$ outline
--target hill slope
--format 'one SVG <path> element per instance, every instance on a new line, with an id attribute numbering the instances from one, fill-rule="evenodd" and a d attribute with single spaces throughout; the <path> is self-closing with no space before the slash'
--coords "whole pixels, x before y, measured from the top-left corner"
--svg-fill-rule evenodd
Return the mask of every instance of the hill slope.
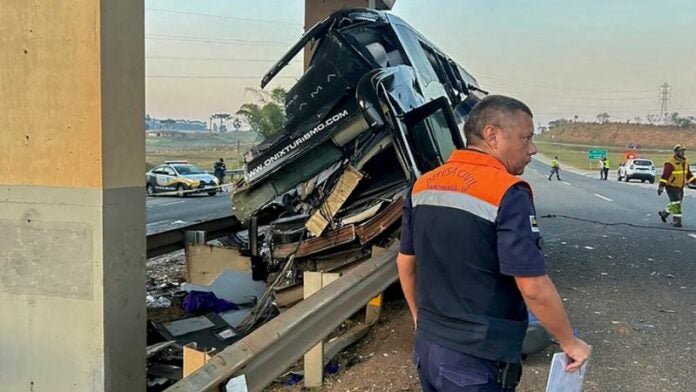
<path id="1" fill-rule="evenodd" d="M 606 124 L 588 123 L 572 123 L 555 128 L 536 137 L 537 141 L 548 142 L 580 144 L 603 146 L 615 146 L 624 148 L 629 143 L 639 143 L 643 148 L 670 149 L 677 143 L 684 145 L 688 148 L 696 148 L 696 128 L 684 128 L 637 124 L 611 123 Z"/>

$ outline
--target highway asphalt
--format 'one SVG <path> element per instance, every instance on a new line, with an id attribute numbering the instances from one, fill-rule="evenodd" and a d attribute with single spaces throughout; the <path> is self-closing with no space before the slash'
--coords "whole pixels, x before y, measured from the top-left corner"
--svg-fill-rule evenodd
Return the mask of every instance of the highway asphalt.
<path id="1" fill-rule="evenodd" d="M 600 181 L 597 173 L 572 173 L 562 170 L 561 181 L 547 179 L 550 167 L 538 161 L 532 161 L 524 176 L 533 186 L 549 274 L 556 284 L 579 335 L 593 345 L 593 354 L 583 391 L 696 391 L 696 379 L 691 365 L 696 362 L 696 191 L 687 189 L 684 204 L 684 229 L 675 229 L 659 220 L 656 212 L 666 206 L 667 196 L 656 194 L 657 184 L 617 182 L 614 170 L 607 181 Z M 551 353 L 560 349 L 556 346 L 543 353 L 532 355 L 525 362 L 525 371 L 519 391 L 527 392 L 544 390 Z"/>
<path id="2" fill-rule="evenodd" d="M 561 181 L 547 179 L 550 168 L 541 161 L 532 161 L 524 176 L 533 188 L 549 274 L 556 284 L 575 328 L 593 347 L 594 352 L 586 378 L 584 391 L 647 391 L 696 392 L 696 383 L 691 366 L 696 362 L 696 191 L 687 189 L 684 204 L 684 228 L 676 229 L 660 221 L 656 213 L 668 203 L 665 193 L 660 198 L 656 193 L 657 184 L 617 182 L 615 169 L 607 181 L 599 181 L 597 172 L 561 171 Z M 149 197 L 147 201 L 148 234 L 200 221 L 228 215 L 232 212 L 228 192 L 211 197 L 201 195 L 181 199 L 174 197 Z M 554 346 L 544 352 L 530 356 L 525 362 L 525 372 L 518 392 L 541 391 L 545 388 L 551 354 L 560 348 Z"/>
<path id="3" fill-rule="evenodd" d="M 208 196 L 207 194 L 193 195 L 183 198 L 179 198 L 175 196 L 157 196 L 147 197 L 146 205 L 147 223 L 147 234 L 151 234 L 163 231 L 174 229 L 174 228 L 212 219 L 232 215 L 231 201 L 227 192 L 221 192 L 214 196 Z"/>

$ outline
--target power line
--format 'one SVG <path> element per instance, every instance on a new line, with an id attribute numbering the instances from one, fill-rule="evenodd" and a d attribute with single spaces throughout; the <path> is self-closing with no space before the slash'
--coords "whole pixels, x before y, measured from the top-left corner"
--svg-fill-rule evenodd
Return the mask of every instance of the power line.
<path id="1" fill-rule="evenodd" d="M 242 58 L 214 57 L 203 57 L 181 56 L 147 56 L 146 59 L 149 60 L 156 60 L 179 61 L 198 61 L 231 62 L 244 62 L 267 63 L 274 63 L 278 61 L 278 59 L 264 59 Z M 290 63 L 302 63 L 301 59 L 290 61 Z"/>
<path id="2" fill-rule="evenodd" d="M 239 21 L 259 23 L 276 24 L 276 25 L 281 24 L 297 26 L 303 27 L 301 26 L 303 25 L 295 22 L 276 20 L 266 20 L 262 19 L 246 18 L 236 17 L 224 15 L 210 14 L 194 12 L 155 8 L 146 8 L 147 11 L 159 12 L 176 14 L 197 16 L 222 19 L 235 20 Z"/>
<path id="3" fill-rule="evenodd" d="M 147 75 L 144 77 L 151 79 L 219 79 L 242 80 L 260 80 L 264 77 L 260 76 L 243 76 L 221 75 Z M 278 76 L 273 79 L 290 79 L 297 80 L 300 76 L 295 77 L 289 76 Z"/>
<path id="4" fill-rule="evenodd" d="M 519 86 L 524 86 L 541 89 L 549 89 L 557 91 L 561 90 L 566 91 L 584 92 L 589 93 L 614 94 L 625 94 L 648 93 L 653 94 L 655 90 L 618 90 L 614 89 L 610 90 L 600 90 L 579 88 L 574 86 L 552 85 L 554 84 L 539 83 L 538 81 L 530 82 L 501 78 L 497 76 L 492 76 L 480 73 L 473 72 L 472 74 L 478 79 L 487 79 L 496 82 L 500 82 L 504 84 L 516 84 Z"/>
<path id="5" fill-rule="evenodd" d="M 151 34 L 145 34 L 145 39 L 158 40 L 180 41 L 187 42 L 196 42 L 218 44 L 247 45 L 284 47 L 295 44 L 291 42 L 273 41 L 245 40 L 241 39 L 221 38 L 214 38 L 179 35 Z"/>
<path id="6" fill-rule="evenodd" d="M 532 88 L 528 88 L 512 86 L 499 86 L 488 84 L 484 84 L 488 89 L 497 90 L 504 90 L 518 93 L 522 91 L 535 92 L 541 94 L 545 97 L 554 98 L 554 101 L 563 100 L 580 100 L 591 101 L 625 102 L 629 101 L 642 102 L 654 102 L 654 96 L 638 97 L 623 97 L 619 96 L 615 97 L 604 97 L 593 95 L 582 95 L 584 96 L 572 95 L 550 94 L 546 92 L 540 92 Z M 556 91 L 564 89 L 560 88 Z"/>

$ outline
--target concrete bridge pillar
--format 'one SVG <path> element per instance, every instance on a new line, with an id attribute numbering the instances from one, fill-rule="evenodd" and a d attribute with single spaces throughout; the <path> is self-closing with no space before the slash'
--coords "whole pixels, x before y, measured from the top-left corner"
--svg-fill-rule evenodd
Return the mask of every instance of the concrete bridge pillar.
<path id="1" fill-rule="evenodd" d="M 145 389 L 145 291 L 144 94 L 144 0 L 2 0 L 0 7 L 0 391 L 137 391 Z"/>

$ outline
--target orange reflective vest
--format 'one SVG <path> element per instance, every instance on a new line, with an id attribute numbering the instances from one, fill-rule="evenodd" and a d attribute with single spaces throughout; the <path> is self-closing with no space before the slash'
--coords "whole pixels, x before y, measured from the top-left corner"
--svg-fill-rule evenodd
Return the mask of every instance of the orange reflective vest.
<path id="1" fill-rule="evenodd" d="M 514 278 L 500 272 L 497 243 L 496 221 L 502 200 L 507 191 L 517 183 L 529 187 L 523 180 L 510 174 L 499 161 L 487 154 L 470 150 L 456 150 L 445 164 L 421 176 L 414 185 L 411 193 L 413 208 L 411 217 L 417 266 L 418 333 L 426 339 L 449 348 L 482 358 L 510 362 L 517 361 L 526 329 L 527 317 L 525 305 Z M 535 217 L 530 215 L 530 225 L 536 225 Z"/>
<path id="2" fill-rule="evenodd" d="M 687 159 L 681 160 L 674 157 L 665 163 L 662 176 L 660 182 L 668 186 L 679 188 L 683 188 L 687 182 L 692 182 L 696 180 L 690 170 Z"/>

